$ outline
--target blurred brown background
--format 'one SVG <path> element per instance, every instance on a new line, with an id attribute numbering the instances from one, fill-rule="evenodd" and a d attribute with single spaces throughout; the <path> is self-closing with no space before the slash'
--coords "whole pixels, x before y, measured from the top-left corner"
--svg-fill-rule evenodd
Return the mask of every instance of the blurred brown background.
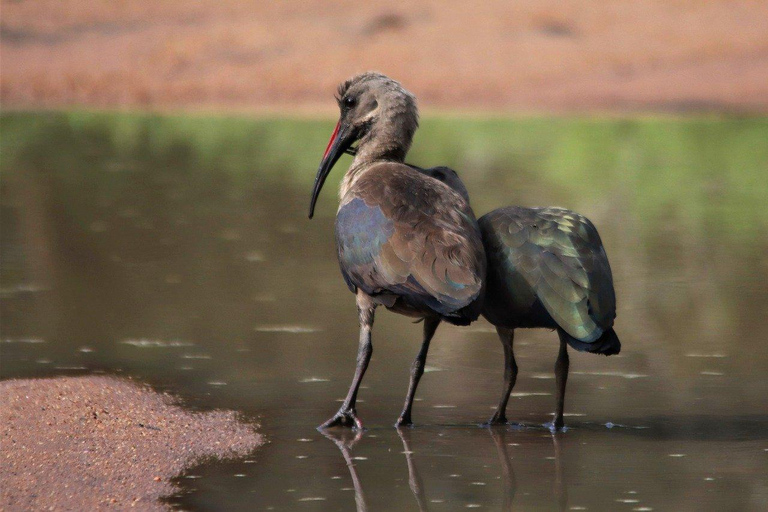
<path id="1" fill-rule="evenodd" d="M 7 108 L 78 106 L 112 107 L 274 109 L 333 109 L 327 101 L 337 82 L 361 70 L 376 69 L 403 81 L 426 106 L 451 109 L 578 110 L 768 111 L 768 1 L 622 0 L 613 2 L 533 0 L 473 2 L 460 1 L 388 2 L 386 6 L 371 2 L 334 1 L 312 2 L 292 0 L 269 2 L 194 0 L 119 1 L 107 0 L 2 1 L 2 105 Z"/>

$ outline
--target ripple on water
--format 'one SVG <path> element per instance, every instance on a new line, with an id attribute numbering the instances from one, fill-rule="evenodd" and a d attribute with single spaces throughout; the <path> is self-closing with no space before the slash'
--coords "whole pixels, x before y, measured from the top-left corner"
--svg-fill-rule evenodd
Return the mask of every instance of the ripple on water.
<path id="1" fill-rule="evenodd" d="M 265 258 L 264 254 L 259 251 L 252 251 L 247 253 L 244 257 L 246 261 L 253 263 L 262 262 L 264 262 L 266 258 Z"/>
<path id="2" fill-rule="evenodd" d="M 300 334 L 305 333 L 311 333 L 320 332 L 322 329 L 312 326 L 290 325 L 264 325 L 253 328 L 257 332 L 286 333 Z"/>
<path id="3" fill-rule="evenodd" d="M 573 375 L 583 375 L 606 376 L 610 376 L 619 377 L 627 379 L 647 378 L 649 376 L 645 374 L 630 373 L 615 371 L 576 371 L 574 372 L 569 372 Z"/>
<path id="4" fill-rule="evenodd" d="M 11 287 L 0 288 L 0 298 L 4 298 L 11 297 L 18 294 L 33 293 L 45 291 L 49 289 L 44 287 L 32 284 L 23 284 Z"/>
<path id="5" fill-rule="evenodd" d="M 4 343 L 17 343 L 34 344 L 45 343 L 45 340 L 38 338 L 5 338 L 1 341 Z"/>
<path id="6" fill-rule="evenodd" d="M 122 344 L 129 345 L 141 348 L 158 348 L 181 347 L 186 347 L 193 346 L 193 343 L 179 340 L 172 340 L 168 341 L 149 339 L 128 339 L 120 342 Z"/>
<path id="7" fill-rule="evenodd" d="M 313 383 L 326 382 L 330 382 L 330 379 L 317 377 L 309 377 L 299 380 L 300 383 Z"/>
<path id="8" fill-rule="evenodd" d="M 473 326 L 471 327 L 465 328 L 465 332 L 467 331 L 471 332 L 480 333 L 496 333 L 496 328 L 491 326 Z"/>

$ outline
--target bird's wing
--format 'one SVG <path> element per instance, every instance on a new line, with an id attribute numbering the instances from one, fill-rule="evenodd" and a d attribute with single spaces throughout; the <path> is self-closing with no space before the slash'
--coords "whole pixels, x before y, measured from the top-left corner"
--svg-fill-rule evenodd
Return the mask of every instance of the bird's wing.
<path id="1" fill-rule="evenodd" d="M 511 288 L 522 280 L 527 284 L 556 323 L 569 334 L 580 341 L 589 342 L 596 340 L 602 333 L 613 325 L 616 308 L 615 294 L 610 266 L 598 232 L 592 223 L 580 214 L 561 208 L 531 208 L 510 207 L 494 210 L 479 220 L 491 264 L 503 265 L 505 283 Z M 516 290 L 510 289 L 513 296 Z M 531 291 L 521 290 L 523 294 Z"/>
<path id="2" fill-rule="evenodd" d="M 478 226 L 469 205 L 458 195 L 442 184 L 402 165 L 394 164 L 379 164 L 365 172 L 345 198 L 337 216 L 336 233 L 340 264 L 346 281 L 351 288 L 358 287 L 370 295 L 388 293 L 396 295 L 415 305 L 428 307 L 444 316 L 467 306 L 480 295 L 485 274 L 485 257 Z"/>

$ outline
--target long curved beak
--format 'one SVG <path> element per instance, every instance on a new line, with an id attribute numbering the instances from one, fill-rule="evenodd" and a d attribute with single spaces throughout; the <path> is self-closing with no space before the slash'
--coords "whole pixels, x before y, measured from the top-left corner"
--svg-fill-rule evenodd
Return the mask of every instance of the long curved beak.
<path id="1" fill-rule="evenodd" d="M 354 137 L 351 132 L 350 128 L 347 124 L 340 120 L 337 124 L 332 134 L 318 169 L 314 183 L 309 211 L 309 219 L 313 217 L 316 202 L 320 192 L 327 177 L 331 170 L 338 160 L 350 147 L 354 141 Z"/>

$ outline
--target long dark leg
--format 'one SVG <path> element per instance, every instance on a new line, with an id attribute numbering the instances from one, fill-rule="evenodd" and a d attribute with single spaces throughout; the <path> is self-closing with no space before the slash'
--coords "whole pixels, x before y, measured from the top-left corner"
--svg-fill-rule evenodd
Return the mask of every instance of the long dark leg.
<path id="1" fill-rule="evenodd" d="M 356 370 L 350 387 L 347 396 L 336 414 L 318 428 L 323 429 L 336 426 L 353 427 L 362 430 L 362 423 L 357 416 L 355 405 L 358 391 L 372 354 L 371 332 L 374 319 L 375 304 L 370 297 L 359 290 L 356 298 L 359 315 L 360 329 Z"/>
<path id="2" fill-rule="evenodd" d="M 418 508 L 420 512 L 426 511 L 427 508 L 423 484 L 412 457 L 413 453 L 410 447 L 410 434 L 409 429 L 398 428 L 397 431 L 402 442 L 407 464 L 409 475 L 409 485 L 413 494 L 416 499 Z"/>
<path id="3" fill-rule="evenodd" d="M 558 430 L 564 426 L 563 414 L 566 385 L 569 371 L 569 358 L 567 350 L 567 342 L 565 336 L 558 330 L 560 341 L 560 347 L 558 357 L 555 366 L 555 372 L 557 388 L 557 407 L 553 423 L 554 428 Z"/>
<path id="4" fill-rule="evenodd" d="M 410 425 L 412 424 L 411 413 L 413 401 L 417 387 L 424 370 L 430 342 L 441 320 L 436 317 L 429 317 L 424 319 L 423 338 L 423 342 L 419 352 L 411 367 L 410 380 L 409 387 L 402 412 L 395 425 L 396 427 Z"/>
<path id="5" fill-rule="evenodd" d="M 513 351 L 513 342 L 514 330 L 500 327 L 498 327 L 497 332 L 504 349 L 504 360 L 505 364 L 504 381 L 504 386 L 498 407 L 492 418 L 488 422 L 489 425 L 507 424 L 506 409 L 510 394 L 515 384 L 517 376 L 518 370 Z"/>

